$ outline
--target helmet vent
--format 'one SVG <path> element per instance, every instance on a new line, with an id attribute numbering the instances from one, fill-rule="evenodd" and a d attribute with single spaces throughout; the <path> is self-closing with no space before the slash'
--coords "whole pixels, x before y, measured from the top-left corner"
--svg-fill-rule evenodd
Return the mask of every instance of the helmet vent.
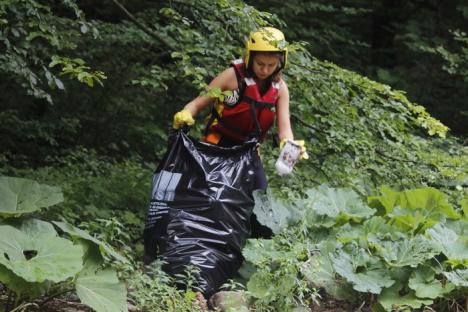
<path id="1" fill-rule="evenodd" d="M 255 41 L 252 37 L 251 39 L 252 43 L 256 44 L 255 43 Z"/>

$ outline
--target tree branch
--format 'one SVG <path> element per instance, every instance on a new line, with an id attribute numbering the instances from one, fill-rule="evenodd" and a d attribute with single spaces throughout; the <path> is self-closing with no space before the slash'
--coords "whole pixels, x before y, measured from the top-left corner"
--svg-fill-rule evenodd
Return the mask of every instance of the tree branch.
<path id="1" fill-rule="evenodd" d="M 317 131 L 320 129 L 314 126 L 309 124 L 303 120 L 298 116 L 294 114 L 291 114 L 291 117 L 295 120 L 296 120 L 300 123 L 306 127 L 311 129 Z"/>
<path id="2" fill-rule="evenodd" d="M 168 41 L 162 36 L 157 33 L 156 33 L 141 23 L 117 0 L 112 0 L 116 6 L 120 8 L 135 25 L 151 37 L 155 39 L 163 44 L 171 50 L 175 50 L 175 46 L 174 48 L 171 43 Z"/>

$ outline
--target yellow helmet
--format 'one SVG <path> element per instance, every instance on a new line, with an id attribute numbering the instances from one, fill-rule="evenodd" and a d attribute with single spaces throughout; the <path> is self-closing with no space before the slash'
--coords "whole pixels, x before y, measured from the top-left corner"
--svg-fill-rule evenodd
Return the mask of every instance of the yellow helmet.
<path id="1" fill-rule="evenodd" d="M 285 46 L 286 43 L 284 34 L 279 30 L 275 28 L 271 27 L 264 27 L 255 32 L 251 32 L 248 40 L 246 44 L 245 59 L 246 68 L 248 68 L 251 54 L 252 51 L 271 52 L 283 52 L 284 56 L 284 62 L 282 65 L 282 69 L 286 65 L 287 59 L 288 50 Z"/>

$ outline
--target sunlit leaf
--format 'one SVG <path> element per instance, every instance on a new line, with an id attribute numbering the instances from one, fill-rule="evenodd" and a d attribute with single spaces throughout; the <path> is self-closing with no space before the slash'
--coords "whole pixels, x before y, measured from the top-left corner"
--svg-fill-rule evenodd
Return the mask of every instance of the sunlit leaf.
<path id="1" fill-rule="evenodd" d="M 0 176 L 0 216 L 6 217 L 11 216 L 16 216 L 36 211 L 42 208 L 49 207 L 59 203 L 63 201 L 63 195 L 61 189 L 57 187 L 53 187 L 39 183 L 35 181 L 27 179 L 2 176 Z"/>

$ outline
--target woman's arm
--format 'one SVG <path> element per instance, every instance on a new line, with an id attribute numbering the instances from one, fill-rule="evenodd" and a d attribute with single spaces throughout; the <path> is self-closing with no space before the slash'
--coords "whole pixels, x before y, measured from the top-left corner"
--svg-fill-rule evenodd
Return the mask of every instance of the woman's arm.
<path id="1" fill-rule="evenodd" d="M 278 134 L 280 140 L 286 140 L 288 139 L 293 140 L 294 138 L 293 133 L 291 128 L 289 108 L 289 92 L 287 84 L 281 79 L 281 87 L 279 91 L 279 97 L 277 103 L 277 116 Z"/>
<path id="2" fill-rule="evenodd" d="M 234 68 L 231 67 L 226 69 L 213 79 L 208 86 L 211 89 L 215 88 L 219 88 L 223 91 L 228 90 L 232 90 L 236 89 L 236 86 L 232 84 L 235 83 L 237 86 L 237 79 L 235 73 Z M 188 110 L 192 115 L 192 116 L 196 116 L 197 114 L 211 103 L 212 103 L 213 99 L 212 97 L 204 96 L 199 96 L 185 105 L 184 109 Z"/>

